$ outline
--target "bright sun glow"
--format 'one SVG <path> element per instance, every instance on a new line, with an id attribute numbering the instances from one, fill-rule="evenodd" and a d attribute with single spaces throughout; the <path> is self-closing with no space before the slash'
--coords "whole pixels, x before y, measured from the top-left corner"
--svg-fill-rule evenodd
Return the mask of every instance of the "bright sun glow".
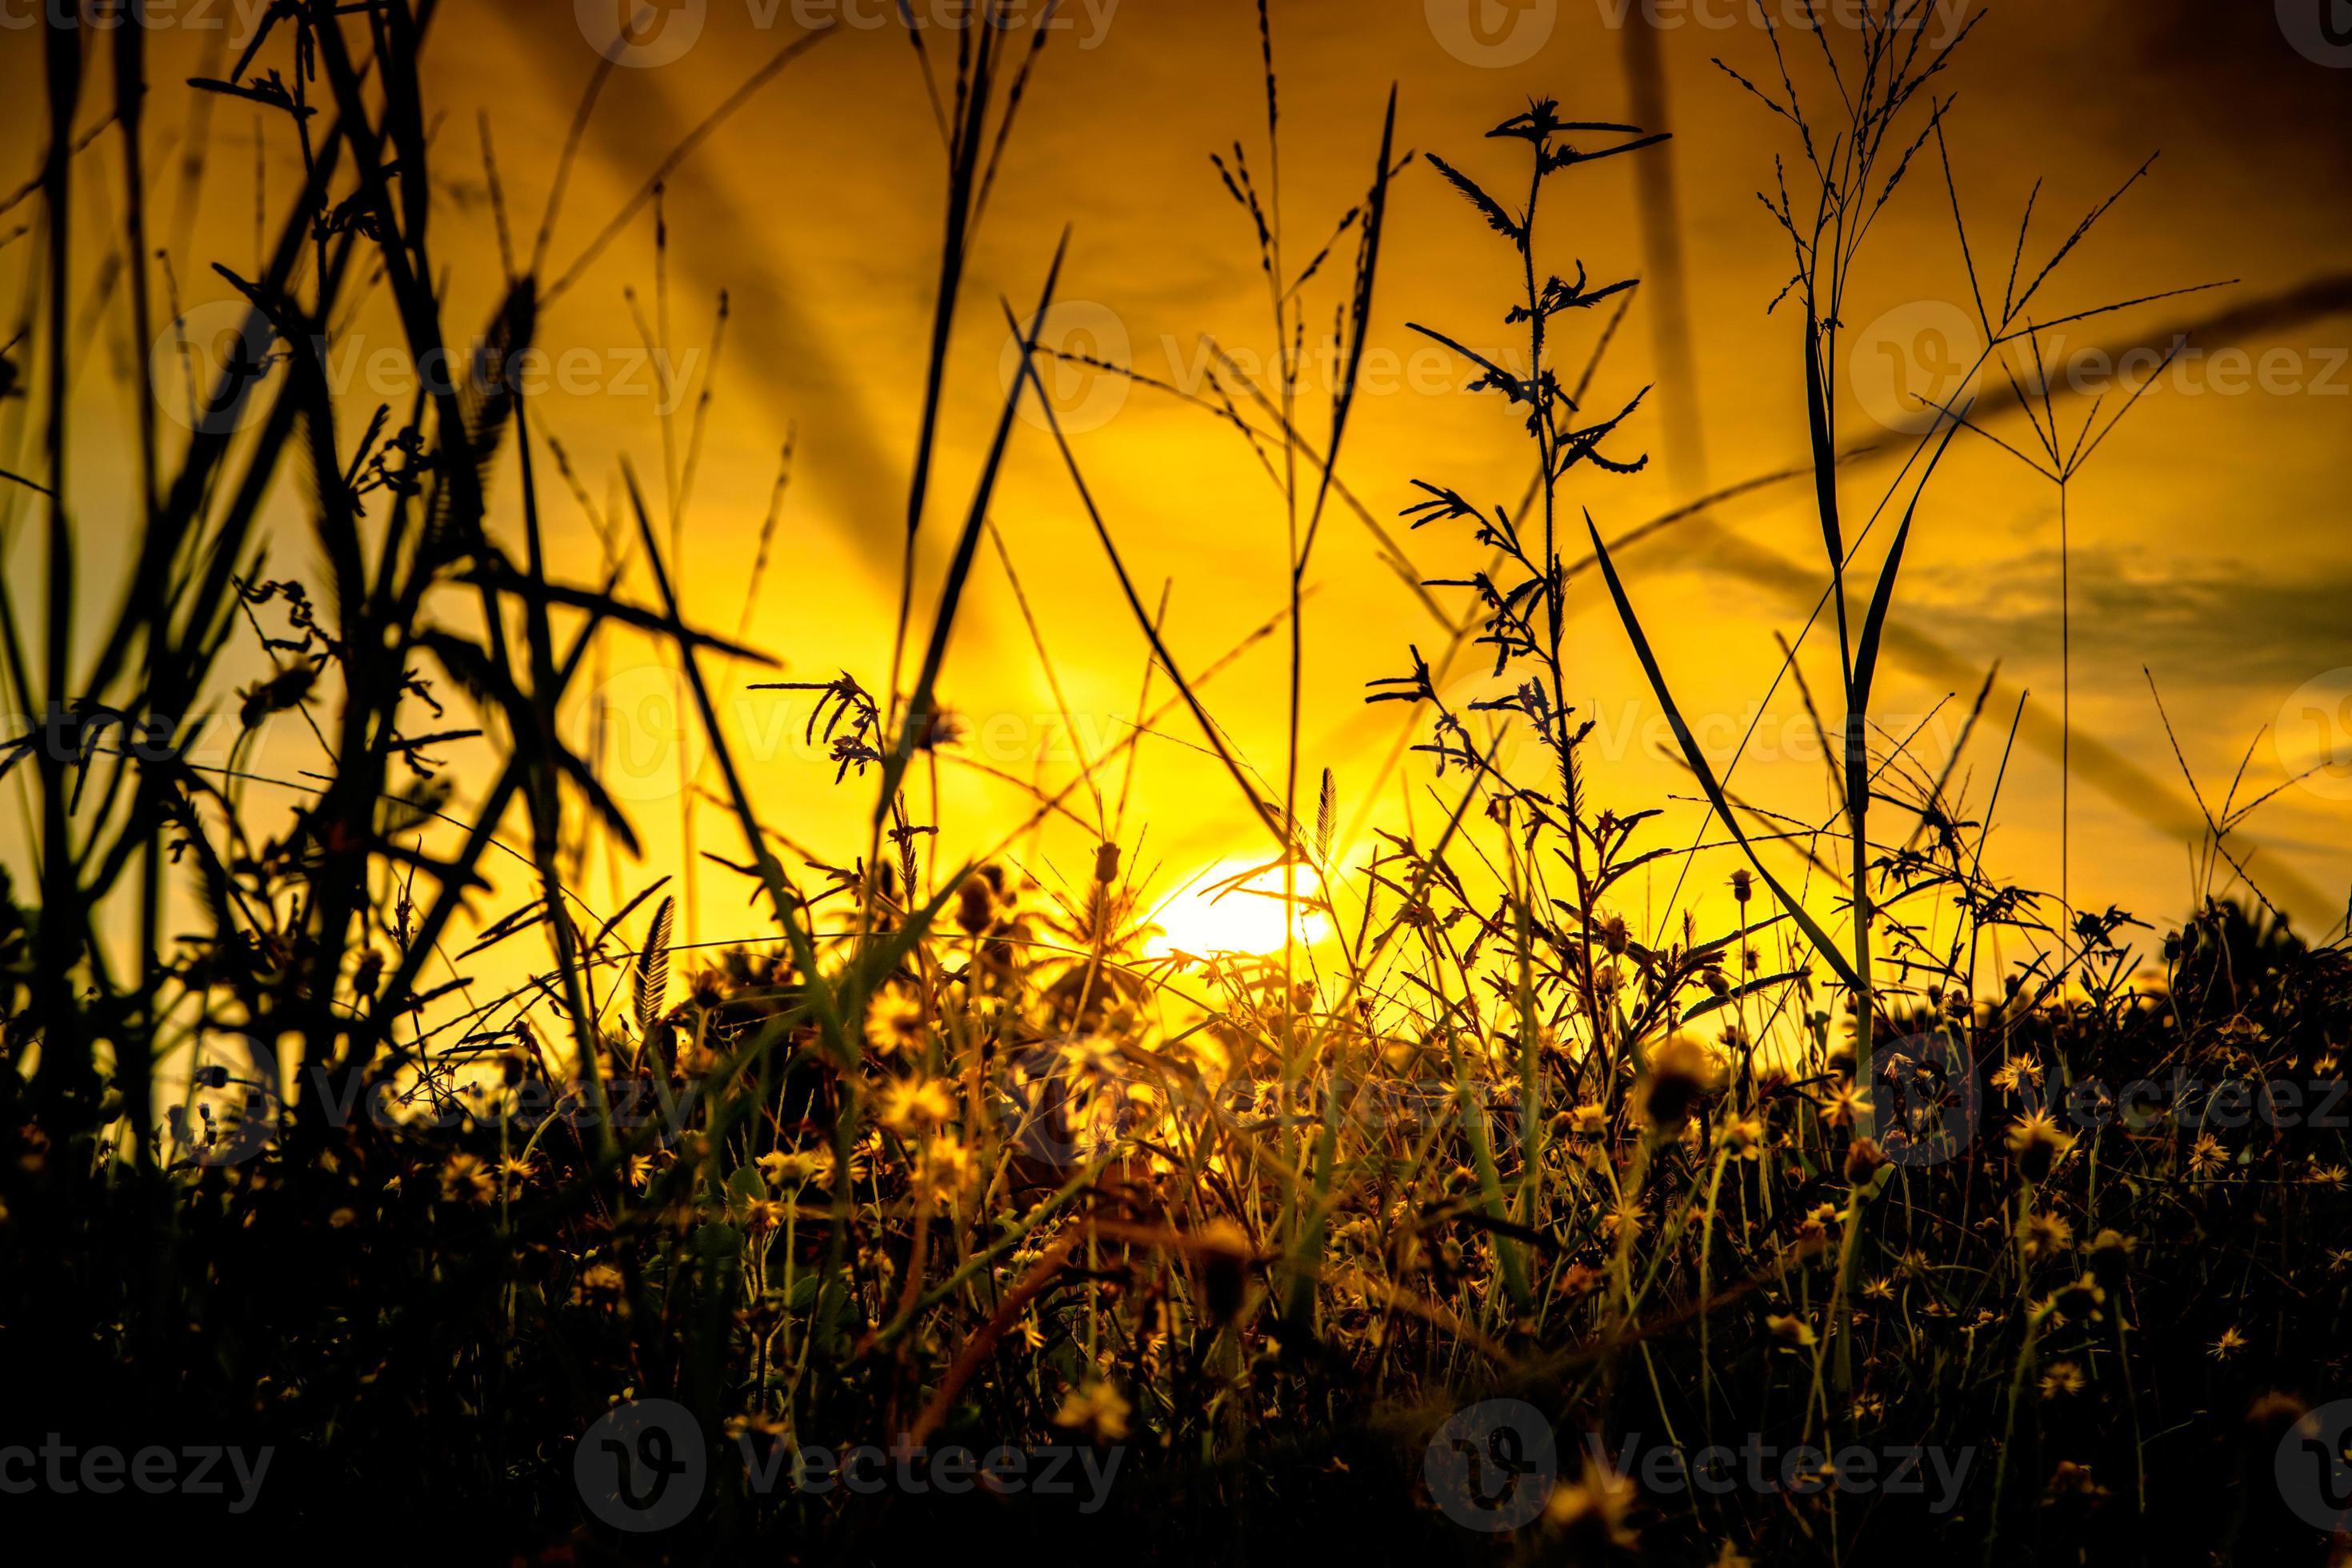
<path id="1" fill-rule="evenodd" d="M 1199 956 L 1230 952 L 1261 955 L 1279 952 L 1284 942 L 1283 874 L 1279 868 L 1264 870 L 1242 882 L 1232 881 L 1262 862 L 1244 858 L 1225 861 L 1202 870 L 1169 897 L 1154 912 L 1151 920 L 1162 930 L 1151 944 L 1155 955 L 1181 951 Z M 1297 922 L 1297 938 L 1303 944 L 1318 942 L 1328 932 L 1328 922 L 1321 913 L 1308 910 Z M 1320 886 L 1313 870 L 1301 867 L 1297 873 L 1297 889 L 1302 898 L 1314 895 Z"/>

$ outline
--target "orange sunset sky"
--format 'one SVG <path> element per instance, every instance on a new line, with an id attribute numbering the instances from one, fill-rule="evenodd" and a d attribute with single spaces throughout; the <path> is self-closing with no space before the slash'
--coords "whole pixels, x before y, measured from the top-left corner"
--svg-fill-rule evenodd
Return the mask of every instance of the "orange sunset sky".
<path id="1" fill-rule="evenodd" d="M 2069 441 L 2103 395 L 2102 425 L 2137 384 L 2085 353 L 2199 334 L 2072 484 L 2074 897 L 2160 921 L 2187 912 L 2197 815 L 2149 694 L 2153 675 L 2198 779 L 2216 802 L 2249 752 L 2240 801 L 2352 750 L 2352 538 L 2344 479 L 2352 404 L 2352 51 L 2314 1 L 2068 0 L 1993 7 L 1942 76 L 1954 172 L 1979 272 L 1997 289 L 2037 181 L 2027 272 L 2152 154 L 2162 155 L 2047 287 L 2037 317 L 2225 279 L 2230 285 L 2058 329 L 2070 374 L 2053 403 Z M 942 202 L 943 151 L 914 49 L 877 0 L 698 0 L 654 19 L 604 85 L 548 247 L 541 341 L 554 358 L 532 422 L 562 443 L 599 512 L 625 455 L 663 491 L 709 395 L 677 567 L 693 618 L 773 653 L 784 675 L 730 671 L 726 705 L 760 805 L 793 840 L 839 862 L 857 853 L 872 798 L 798 742 L 806 701 L 740 691 L 753 679 L 885 680 Z M 1633 479 L 1579 470 L 1571 494 L 1610 537 L 1805 457 L 1801 319 L 1766 311 L 1790 270 L 1785 240 L 1755 198 L 1794 139 L 1713 61 L 1759 82 L 1777 76 L 1766 30 L 1730 0 L 1275 0 L 1283 219 L 1294 270 L 1370 183 L 1390 82 L 1398 89 L 1397 142 L 1503 182 L 1517 167 L 1482 132 L 1542 93 L 1577 119 L 1652 121 L 1669 132 L 1670 207 L 1644 209 L 1632 158 L 1583 169 L 1549 195 L 1545 264 L 1604 279 L 1650 274 L 1595 378 L 1593 406 L 1656 386 L 1617 447 L 1653 455 Z M 1003 298 L 1026 308 L 1067 225 L 1069 249 L 1051 342 L 1199 389 L 1210 339 L 1255 370 L 1275 351 L 1253 234 L 1209 160 L 1239 140 L 1261 181 L 1271 170 L 1252 0 L 1097 0 L 1065 5 L 1030 84 L 979 237 L 950 371 L 943 473 L 926 525 L 919 632 L 1006 385 Z M 2030 690 L 1987 861 L 1990 872 L 2053 889 L 2060 877 L 2058 492 L 1990 440 L 1962 435 L 1919 513 L 1877 707 L 1939 763 L 1989 668 L 2001 675 L 1964 770 L 1980 808 L 2020 693 Z M 1460 531 L 1405 528 L 1415 478 L 1516 506 L 1528 472 L 1512 416 L 1407 322 L 1499 349 L 1514 259 L 1419 163 L 1396 182 L 1369 369 L 1339 474 L 1422 576 L 1461 577 L 1481 563 Z M 1780 484 L 1712 508 L 1627 549 L 1620 563 L 1682 700 L 1719 763 L 1756 718 L 1733 787 L 1757 805 L 1826 822 L 1828 786 L 1792 689 L 1757 708 L 1822 585 L 1819 530 L 1805 486 Z M 1228 425 L 1154 390 L 1073 368 L 1055 386 L 1079 461 L 1148 598 L 1169 582 L 1169 645 L 1196 672 L 1272 617 L 1285 600 L 1285 510 L 1256 454 Z M 444 0 L 427 45 L 439 173 L 433 244 L 457 339 L 490 320 L 506 286 L 479 128 L 488 126 L 515 250 L 527 258 L 572 114 L 616 26 L 613 0 Z M 1388 771 L 1404 710 L 1360 697 L 1450 636 L 1352 510 L 1335 510 L 1308 577 L 1305 770 L 1333 769 L 1345 821 L 1393 827 L 1439 812 L 1424 757 Z M 199 158 L 160 157 L 151 211 L 194 337 L 232 293 L 209 264 L 254 271 L 257 205 L 273 236 L 301 165 L 280 120 L 217 98 L 197 143 L 184 77 L 222 74 L 251 11 L 191 0 L 152 37 L 151 136 Z M 1848 509 L 1875 507 L 1908 450 L 1903 398 L 1969 351 L 1974 313 L 1940 170 L 1924 156 L 1864 247 L 1835 367 L 1843 443 L 1878 446 L 1847 469 Z M 1019 426 L 993 513 L 1090 754 L 1129 732 L 1148 653 L 1047 436 Z M 971 726 L 968 756 L 1058 789 L 1076 760 L 996 551 L 984 549 L 942 692 Z M 1570 585 L 1597 804 L 1629 808 L 1692 794 L 1597 576 Z M 1180 711 L 1141 744 L 1127 835 L 1164 889 L 1262 847 L 1261 833 Z M 667 659 L 621 637 L 599 676 L 614 790 L 637 819 L 647 866 L 599 869 L 594 887 L 624 895 L 679 858 L 678 771 Z M 2289 784 L 2233 842 L 2307 934 L 2342 921 L 2352 860 L 2352 765 Z M 175 347 L 138 344 L 99 267 L 81 265 L 75 310 L 95 346 L 77 378 L 79 521 L 97 538 L 151 353 L 179 398 Z M 1238 751 L 1279 786 L 1285 731 L 1285 643 L 1255 647 L 1202 693 Z M 46 131 L 32 0 L 17 0 L 0 37 L 0 130 L 18 179 L 35 175 Z M 829 34 L 746 99 L 666 182 L 667 289 L 649 207 L 582 267 L 589 244 L 678 143 L 782 48 L 828 25 Z M 941 773 L 948 855 L 983 849 L 1024 807 L 1010 784 L 953 763 Z M 378 291 L 352 312 L 336 346 L 354 420 L 401 391 L 368 357 L 401 342 Z M 0 335 L 37 296 L 38 198 L 0 216 Z M 759 927 L 739 881 L 707 869 L 695 939 L 716 942 Z M 557 573 L 591 584 L 603 556 L 595 525 L 556 489 Z M 94 257 L 110 243 L 121 169 L 102 138 L 82 155 L 113 184 L 78 212 Z M 38 573 L 37 515 L 12 492 L 0 517 L 10 581 Z M 280 485 L 271 574 L 313 572 L 295 489 Z M 1087 874 L 1089 835 L 1061 822 L 1031 847 L 1047 881 Z M 772 560 L 747 610 L 752 559 L 789 431 L 795 458 Z M 0 405 L 0 465 L 24 470 L 40 443 L 20 397 Z M 1789 38 L 1802 89 L 1825 110 L 1835 92 L 1811 39 Z M 1310 289 L 1310 326 L 1339 309 L 1351 242 Z M 1803 662 L 1834 723 L 1834 641 L 1810 640 Z M 1320 441 L 1331 378 L 1309 364 L 1301 422 Z M 944 0 L 916 8 L 934 56 L 955 47 Z M 262 757 L 299 770 L 308 731 L 281 724 Z M 1636 922 L 1664 914 L 1672 874 L 1627 898 Z M 81 591 L 110 609 L 121 587 L 92 552 Z M 722 813 L 702 812 L 702 848 L 740 856 Z M 0 858 L 20 870 L 29 839 L 12 803 Z M 2022 414 L 1988 412 L 1992 434 L 2029 445 Z M 493 516 L 520 531 L 510 458 Z M 1683 804 L 1654 841 L 1689 840 L 1697 815 Z M 453 814 L 479 785 L 452 750 Z M 1570 363 L 1588 352 L 1595 321 L 1571 322 Z M 1932 39 L 1966 18 L 1940 6 L 1924 19 Z M 1468 659 L 1457 694 L 1486 693 Z"/>

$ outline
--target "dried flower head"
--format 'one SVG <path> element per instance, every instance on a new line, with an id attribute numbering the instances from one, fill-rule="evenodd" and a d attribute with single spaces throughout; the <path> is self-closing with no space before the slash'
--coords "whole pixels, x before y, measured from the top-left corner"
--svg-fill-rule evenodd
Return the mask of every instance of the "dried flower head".
<path id="1" fill-rule="evenodd" d="M 876 1052 L 887 1057 L 919 1050 L 923 1043 L 928 1013 L 921 1000 L 909 990 L 895 984 L 877 990 L 869 1000 L 865 1026 L 866 1040 Z"/>
<path id="2" fill-rule="evenodd" d="M 1118 1442 L 1127 1437 L 1131 1405 L 1111 1384 L 1092 1378 L 1066 1394 L 1055 1420 L 1057 1426 L 1083 1434 L 1091 1442 Z"/>
<path id="3" fill-rule="evenodd" d="M 895 1132 L 904 1132 L 923 1126 L 943 1122 L 953 1114 L 954 1101 L 946 1085 L 939 1080 L 915 1077 L 891 1080 L 884 1086 L 877 1101 L 876 1115 L 881 1125 Z"/>
<path id="4" fill-rule="evenodd" d="M 2012 1125 L 2007 1136 L 2007 1146 L 2023 1177 L 2037 1184 L 2046 1179 L 2054 1163 L 2075 1143 L 2075 1136 L 2063 1131 L 2046 1110 L 2038 1110 Z"/>
<path id="5" fill-rule="evenodd" d="M 1857 1137 L 1851 1143 L 1843 1163 L 1843 1174 L 1850 1186 L 1860 1187 L 1865 1185 L 1889 1163 L 1876 1141 L 1868 1137 Z"/>
<path id="6" fill-rule="evenodd" d="M 2074 1242 L 2071 1224 L 2061 1215 L 2053 1213 L 2042 1212 L 2029 1215 L 2023 1228 L 2023 1247 L 2026 1258 L 2036 1258 L 2069 1249 Z"/>
<path id="7" fill-rule="evenodd" d="M 977 936 L 987 931 L 995 921 L 994 889 L 986 878 L 976 874 L 967 878 L 959 889 L 956 925 L 968 935 Z"/>
<path id="8" fill-rule="evenodd" d="M 1702 1045 L 1685 1037 L 1676 1035 L 1666 1041 L 1651 1058 L 1643 1102 L 1646 1121 L 1662 1134 L 1678 1131 L 1700 1101 L 1716 1089 L 1719 1078 L 1717 1063 Z"/>
<path id="9" fill-rule="evenodd" d="M 494 1173 L 481 1159 L 472 1154 L 460 1152 L 450 1155 L 442 1166 L 439 1178 L 442 1200 L 446 1202 L 487 1205 L 497 1195 L 498 1184 Z"/>
<path id="10" fill-rule="evenodd" d="M 2079 1364 L 2070 1360 L 2060 1360 L 2049 1363 L 2044 1369 L 2039 1381 L 2040 1394 L 2045 1400 L 2072 1396 L 2081 1393 L 2086 1384 L 2086 1379 Z"/>
<path id="11" fill-rule="evenodd" d="M 1611 1549 L 1631 1549 L 1638 1545 L 1638 1534 L 1625 1522 L 1634 1500 L 1634 1487 L 1629 1479 L 1588 1459 L 1580 1479 L 1572 1485 L 1556 1487 L 1545 1503 L 1544 1519 L 1549 1527 L 1574 1542 L 1576 1550 L 1590 1554 Z"/>

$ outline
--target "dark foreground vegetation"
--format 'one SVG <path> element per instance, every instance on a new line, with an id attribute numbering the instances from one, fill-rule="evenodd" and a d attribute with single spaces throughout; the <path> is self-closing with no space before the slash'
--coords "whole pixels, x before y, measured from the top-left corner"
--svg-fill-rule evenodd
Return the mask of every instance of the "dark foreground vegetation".
<path id="1" fill-rule="evenodd" d="M 1467 497 L 1433 479 L 1392 500 L 1462 563 L 1436 585 L 1464 616 L 1454 647 L 1415 650 L 1373 700 L 1412 710 L 1444 810 L 1346 862 L 1339 785 L 1296 742 L 1277 789 L 1227 756 L 1056 427 L 1049 433 L 1157 657 L 1144 708 L 1223 757 L 1288 897 L 1330 936 L 1244 957 L 1154 956 L 1134 874 L 1128 743 L 1035 811 L 1085 817 L 1102 848 L 1069 886 L 1039 885 L 1005 850 L 1031 825 L 937 822 L 928 777 L 954 742 L 937 689 L 1024 378 L 968 497 L 945 502 L 933 440 L 946 401 L 971 395 L 943 350 L 908 371 L 919 427 L 896 668 L 816 684 L 759 674 L 742 637 L 687 626 L 674 486 L 650 499 L 633 471 L 590 572 L 551 563 L 543 509 L 598 516 L 526 395 L 504 374 L 573 269 L 505 257 L 506 300 L 478 328 L 447 320 L 428 217 L 456 140 L 425 85 L 433 0 L 295 0 L 249 58 L 178 87 L 146 82 L 140 31 L 48 30 L 41 311 L 20 341 L 45 432 L 6 525 L 44 540 L 0 599 L 8 689 L 43 717 L 4 755 L 35 874 L 0 900 L 0 1521 L 205 1553 L 243 1543 L 369 1559 L 896 1561 L 915 1549 L 1207 1563 L 1348 1553 L 1366 1560 L 2324 1562 L 2326 1506 L 2352 1502 L 2331 1402 L 2347 1392 L 2352 963 L 2341 942 L 2304 941 L 2246 880 L 2231 837 L 2261 801 L 2202 792 L 2213 895 L 2176 930 L 1999 880 L 1988 868 L 2012 722 L 1979 698 L 1953 753 L 1923 758 L 1872 721 L 1871 689 L 1912 529 L 1937 526 L 1936 459 L 1975 419 L 1950 409 L 1873 498 L 1841 483 L 1832 377 L 1840 305 L 1872 217 L 1889 198 L 1946 199 L 1944 55 L 1891 18 L 1866 28 L 1811 115 L 1793 59 L 1779 82 L 1727 84 L 1788 135 L 1767 201 L 1794 274 L 1777 308 L 1808 390 L 1822 612 L 1800 640 L 1834 682 L 1825 748 L 1835 810 L 1818 825 L 1750 810 L 1692 745 L 1685 754 L 1712 814 L 1703 844 L 1666 837 L 1587 763 L 1564 607 L 1606 595 L 1669 714 L 1679 712 L 1628 581 L 1586 515 L 1643 458 L 1643 398 L 1609 396 L 1602 345 L 1633 298 L 1610 235 L 1570 232 L 1582 163 L 1654 150 L 1654 131 L 1576 121 L 1549 101 L 1414 159 L 1375 113 L 1360 196 L 1326 247 L 1286 256 L 1270 138 L 1223 156 L 1281 345 L 1337 321 L 1340 363 L 1392 326 L 1378 310 L 1381 245 L 1398 203 L 1524 262 L 1525 294 L 1423 329 L 1475 365 L 1535 477 L 1524 498 Z M 312 171 L 257 277 L 220 269 L 252 305 L 243 351 L 189 423 L 129 437 L 143 513 L 77 512 L 68 468 L 70 304 L 96 261 L 65 241 L 91 160 L 125 158 L 135 193 L 144 114 L 183 91 L 231 94 L 280 114 Z M 730 683 L 771 686 L 872 796 L 872 835 L 835 868 L 793 849 L 790 803 L 750 799 L 714 721 L 702 842 L 775 934 L 720 954 L 673 941 L 679 894 L 657 870 L 616 908 L 585 888 L 589 842 L 631 845 L 575 698 L 600 638 L 656 638 L 707 718 Z M 973 306 L 961 275 L 1037 55 L 983 27 L 927 57 L 950 168 L 936 342 Z M 1352 377 L 1312 411 L 1294 387 L 1223 384 L 1204 412 L 1258 444 L 1290 525 L 1297 637 L 1311 556 L 1344 501 Z M 382 289 L 420 363 L 451 354 L 475 370 L 402 407 L 340 403 L 319 346 L 358 289 Z M 195 761 L 196 713 L 315 728 L 318 758 L 299 780 Z M 1632 878 L 1729 879 L 1727 929 L 1630 930 Z M 1987 337 L 2024 352 L 2025 321 L 2073 245 L 2029 253 Z M 131 267 L 110 308 L 152 342 L 170 326 L 145 268 Z M 919 605 L 913 565 L 921 528 L 957 530 L 936 600 Z M 1490 660 L 1510 695 L 1456 711 L 1447 672 Z M 78 570 L 121 574 L 120 614 L 76 617 Z M 223 698 L 235 647 L 276 672 Z M 154 248 L 135 196 L 122 219 L 128 254 Z M 494 759 L 465 778 L 435 765 L 459 744 Z M 265 502 L 286 500 L 303 537 L 270 539 Z M 1008 330 L 1037 336 L 1050 274 Z"/>

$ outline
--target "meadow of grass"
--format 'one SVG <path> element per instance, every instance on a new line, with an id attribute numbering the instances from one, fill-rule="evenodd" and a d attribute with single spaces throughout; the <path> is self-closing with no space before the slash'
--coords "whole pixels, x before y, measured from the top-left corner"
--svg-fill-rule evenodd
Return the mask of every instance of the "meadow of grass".
<path id="1" fill-rule="evenodd" d="M 54 1479 L 0 1496 L 0 1523 L 53 1523 L 98 1550 L 161 1531 L 175 1547 L 300 1543 L 303 1550 L 404 1560 L 896 1560 L 917 1550 L 1292 1562 L 1307 1552 L 1383 1560 L 2327 1562 L 2352 1247 L 2340 1053 L 2352 1041 L 2352 961 L 2288 929 L 2231 853 L 2260 802 L 2192 781 L 2209 898 L 2162 929 L 2005 879 L 1987 862 L 2014 720 L 1979 699 L 1948 756 L 1927 759 L 1874 717 L 1872 687 L 1913 528 L 1935 528 L 1937 458 L 1982 432 L 1967 406 L 1944 410 L 1882 494 L 1843 473 L 1832 364 L 1847 282 L 1889 200 L 1960 196 L 1945 142 L 1951 50 L 1896 25 L 1865 28 L 1773 82 L 1729 81 L 1782 136 L 1759 175 L 1792 257 L 1775 304 L 1807 395 L 1822 592 L 1772 680 L 1803 688 L 1837 804 L 1826 821 L 1788 819 L 1743 802 L 1690 737 L 1605 515 L 1610 475 L 1641 466 L 1645 399 L 1601 397 L 1606 344 L 1638 298 L 1619 237 L 1575 231 L 1582 165 L 1643 156 L 1665 130 L 1587 121 L 1538 100 L 1459 146 L 1407 153 L 1393 100 L 1361 128 L 1363 194 L 1310 252 L 1285 238 L 1276 10 L 1261 7 L 1268 114 L 1214 169 L 1256 253 L 1276 345 L 1272 384 L 1213 376 L 1201 412 L 1255 445 L 1286 518 L 1289 746 L 1273 783 L 1233 752 L 1131 574 L 1044 384 L 1060 259 L 1019 306 L 982 307 L 963 271 L 1045 35 L 971 29 L 923 56 L 947 150 L 935 329 L 908 393 L 918 432 L 888 668 L 783 680 L 743 628 L 688 624 L 677 481 L 619 474 L 604 558 L 591 572 L 551 562 L 541 511 L 562 447 L 502 368 L 534 341 L 551 277 L 544 229 L 470 341 L 445 319 L 431 183 L 450 162 L 418 52 L 435 0 L 296 0 L 247 58 L 184 90 L 231 94 L 282 115 L 310 171 L 254 277 L 221 267 L 253 314 L 236 355 L 180 441 L 150 415 L 129 439 L 145 501 L 135 518 L 73 510 L 68 391 L 81 340 L 68 301 L 96 260 L 67 242 L 86 161 L 126 160 L 122 246 L 153 248 L 137 194 L 147 81 L 141 32 L 48 27 L 37 312 L 23 340 L 38 447 L 6 476 L 0 674 L 34 717 L 3 760 L 33 875 L 0 899 L 0 1484 L 48 1465 L 42 1445 L 269 1454 L 266 1477 L 241 1497 Z M 1252 889 L 1295 919 L 1266 952 L 1192 955 L 1155 941 L 1129 816 L 1132 739 L 1001 824 L 938 820 L 937 759 L 958 742 L 939 694 L 1011 442 L 1051 443 L 1154 657 L 1138 709 L 1219 758 L 1261 836 Z M 1411 716 L 1434 813 L 1349 846 L 1339 784 L 1298 740 L 1308 572 L 1325 529 L 1357 501 L 1339 481 L 1360 363 L 1375 335 L 1409 330 L 1475 368 L 1530 479 L 1523 496 L 1480 497 L 1433 478 L 1391 500 L 1461 564 L 1425 590 L 1455 607 L 1450 647 L 1404 650 L 1367 698 Z M 719 951 L 679 942 L 677 868 L 651 868 L 618 902 L 584 887 L 587 845 L 634 846 L 577 717 L 601 640 L 615 630 L 660 638 L 707 731 L 707 791 L 687 793 L 688 852 L 751 895 L 768 937 Z M 1570 595 L 1606 595 L 1709 809 L 1697 838 L 1664 838 L 1657 812 L 1612 798 L 1563 634 Z M 759 799 L 719 720 L 734 688 L 772 697 L 837 761 L 837 788 L 871 801 L 863 844 L 801 849 L 790 801 Z M 1523 288 L 1401 324 L 1382 313 L 1381 250 L 1398 202 L 1510 254 Z M 353 293 L 380 289 L 411 353 L 474 366 L 410 405 L 354 410 L 320 362 Z M 993 439 L 968 495 L 945 495 L 938 429 L 953 401 L 976 395 L 949 360 L 960 314 L 999 308 L 1031 369 L 993 398 Z M 290 829 L 250 807 L 239 742 L 196 761 L 199 721 L 315 731 Z M 1991 354 L 2031 355 L 2037 300 L 2097 216 L 1979 289 Z M 1648 879 L 1729 888 L 1726 930 L 1630 924 Z M 1050 886 L 1011 851 L 1057 813 L 1097 830 L 1091 866 Z M 172 319 L 133 265 L 110 306 L 152 342 Z M 120 612 L 93 625 L 75 573 L 120 563 Z M 1293 369 L 1322 331 L 1346 370 L 1311 401 Z M 291 490 L 310 532 L 270 552 L 265 503 Z M 257 645 L 275 674 L 220 698 L 230 649 Z M 460 791 L 436 752 L 480 742 L 494 764 Z M 918 543 L 948 528 L 945 573 L 919 604 Z M 1453 675 L 1507 676 L 1507 696 L 1452 706 Z M 2102 431 L 2059 435 L 2046 406 L 2053 468 L 2067 473 Z M 523 977 L 494 997 L 459 968 L 509 964 Z M 936 1458 L 1013 1452 L 990 1480 Z M 642 225 L 657 181 L 613 220 Z"/>

